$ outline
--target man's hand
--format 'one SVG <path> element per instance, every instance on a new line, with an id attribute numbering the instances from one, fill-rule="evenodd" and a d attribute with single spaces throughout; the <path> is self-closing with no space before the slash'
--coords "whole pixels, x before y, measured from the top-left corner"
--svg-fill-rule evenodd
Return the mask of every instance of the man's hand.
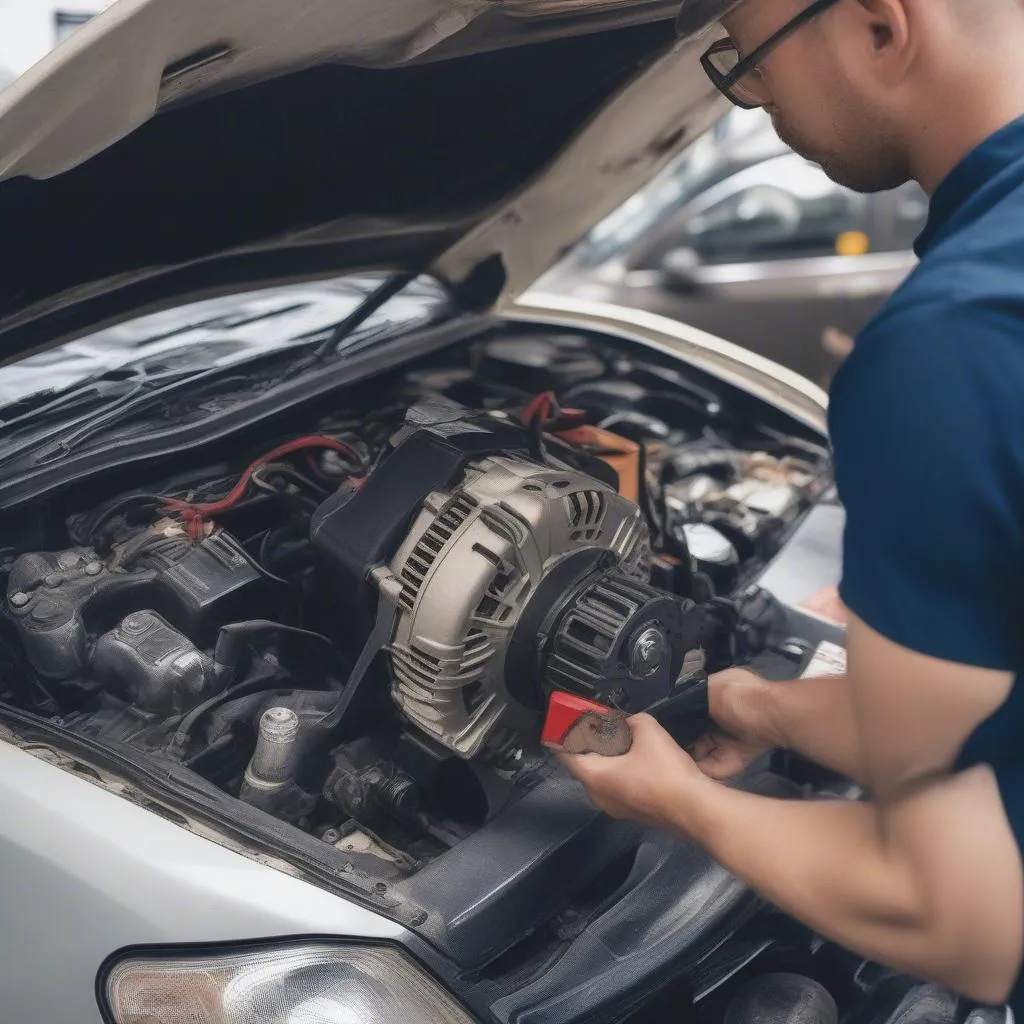
<path id="1" fill-rule="evenodd" d="M 736 777 L 751 764 L 770 750 L 769 746 L 746 742 L 720 730 L 714 730 L 699 738 L 692 748 L 693 758 L 697 766 L 708 778 L 721 782 L 726 782 Z"/>
<path id="2" fill-rule="evenodd" d="M 709 784 L 689 755 L 683 751 L 652 716 L 640 714 L 627 719 L 633 736 L 631 749 L 622 756 L 604 756 L 597 754 L 574 755 L 556 751 L 558 757 L 573 775 L 583 783 L 592 802 L 611 817 L 631 820 L 658 827 L 668 827 L 676 822 L 674 815 L 694 785 L 704 786 Z"/>
<path id="3" fill-rule="evenodd" d="M 710 677 L 708 685 L 709 709 L 717 728 L 699 739 L 693 747 L 693 754 L 697 765 L 705 775 L 718 781 L 728 781 L 774 747 L 781 745 L 774 729 L 765 680 L 748 670 L 730 669 Z"/>

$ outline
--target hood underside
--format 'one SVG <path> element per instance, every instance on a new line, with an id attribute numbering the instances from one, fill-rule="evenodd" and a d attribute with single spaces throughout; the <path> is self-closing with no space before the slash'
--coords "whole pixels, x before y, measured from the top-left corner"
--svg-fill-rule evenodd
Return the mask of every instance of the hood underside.
<path id="1" fill-rule="evenodd" d="M 391 267 L 431 272 L 463 289 L 466 304 L 487 305 L 518 295 L 592 226 L 653 175 L 719 115 L 721 108 L 695 58 L 698 44 L 676 37 L 677 0 L 340 0 L 329 5 L 313 0 L 120 0 L 0 95 L 0 230 L 11 254 L 0 280 L 0 361 L 5 362 L 120 320 L 194 299 L 363 268 Z M 696 0 L 705 22 L 720 0 Z"/>

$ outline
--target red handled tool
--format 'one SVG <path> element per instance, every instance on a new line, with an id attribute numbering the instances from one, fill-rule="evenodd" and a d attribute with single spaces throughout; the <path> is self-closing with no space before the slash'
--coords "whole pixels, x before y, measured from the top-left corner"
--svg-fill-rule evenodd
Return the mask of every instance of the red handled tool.
<path id="1" fill-rule="evenodd" d="M 551 695 L 541 738 L 543 744 L 557 747 L 565 752 L 577 754 L 592 752 L 613 756 L 624 754 L 630 749 L 632 734 L 624 713 L 570 693 L 556 691 Z"/>
<path id="2" fill-rule="evenodd" d="M 556 691 L 550 697 L 541 738 L 542 743 L 573 754 L 596 753 L 606 756 L 617 756 L 627 753 L 631 747 L 632 733 L 625 712 L 566 692 Z M 701 669 L 684 674 L 670 693 L 642 711 L 653 716 L 679 742 L 686 746 L 706 730 L 709 720 L 707 675 Z"/>

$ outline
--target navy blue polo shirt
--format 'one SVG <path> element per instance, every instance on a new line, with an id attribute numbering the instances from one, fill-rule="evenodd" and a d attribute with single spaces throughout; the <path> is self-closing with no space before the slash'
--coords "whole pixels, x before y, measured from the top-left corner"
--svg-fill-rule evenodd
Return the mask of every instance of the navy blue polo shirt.
<path id="1" fill-rule="evenodd" d="M 1014 672 L 1017 680 L 1006 703 L 969 738 L 960 755 L 959 769 L 984 762 L 993 766 L 1013 832 L 1024 849 L 1024 519 L 1024 122 L 1021 118 L 987 139 L 956 167 L 933 194 L 927 226 L 915 245 L 920 265 L 858 338 L 854 350 L 833 379 L 829 419 L 839 493 L 847 513 L 841 595 L 848 607 L 878 633 L 905 647 L 947 661 Z M 1019 984 L 1010 1004 L 1024 1021 L 1024 984 Z"/>

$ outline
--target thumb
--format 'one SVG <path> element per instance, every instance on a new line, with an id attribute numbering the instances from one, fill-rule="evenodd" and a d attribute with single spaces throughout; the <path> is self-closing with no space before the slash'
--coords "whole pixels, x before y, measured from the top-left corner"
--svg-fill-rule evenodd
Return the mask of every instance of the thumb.
<path id="1" fill-rule="evenodd" d="M 568 771 L 581 782 L 587 782 L 601 775 L 603 770 L 607 767 L 605 763 L 613 759 L 595 753 L 575 754 L 560 749 L 553 748 L 554 755 Z"/>
<path id="2" fill-rule="evenodd" d="M 706 733 L 697 739 L 690 748 L 691 754 L 695 761 L 699 762 L 703 759 L 713 756 L 718 747 L 718 743 L 715 737 L 711 733 Z"/>

